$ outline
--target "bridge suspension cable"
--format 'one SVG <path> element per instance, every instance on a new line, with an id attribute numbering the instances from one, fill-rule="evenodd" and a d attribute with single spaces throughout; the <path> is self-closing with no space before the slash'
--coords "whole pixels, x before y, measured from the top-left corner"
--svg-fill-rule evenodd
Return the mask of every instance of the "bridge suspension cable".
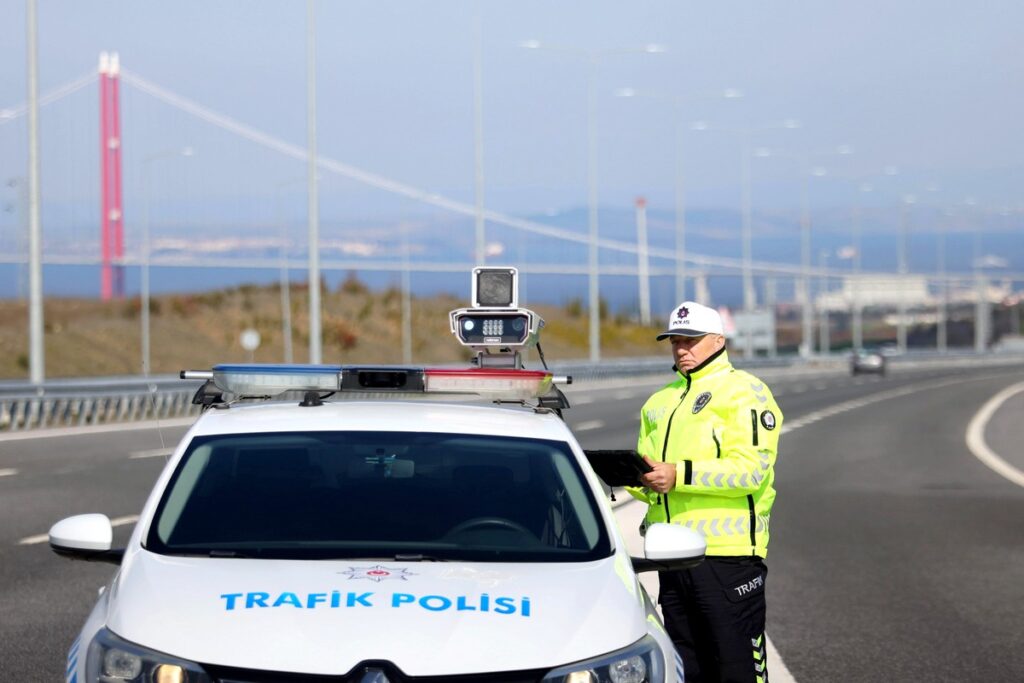
<path id="1" fill-rule="evenodd" d="M 307 149 L 287 142 L 195 102 L 122 67 L 121 81 L 171 106 L 227 131 L 296 160 L 306 161 Z M 477 207 L 370 172 L 320 154 L 317 161 L 319 168 L 375 188 L 469 217 L 477 216 Z M 534 234 L 581 244 L 590 244 L 588 235 L 486 209 L 482 213 L 486 221 Z M 40 106 L 52 104 L 94 83 L 99 76 L 92 71 L 45 92 L 39 99 Z M 682 259 L 695 265 L 739 271 L 743 265 L 741 259 L 689 252 Z M 802 272 L 799 264 L 784 264 L 755 261 L 751 267 L 761 274 L 798 275 Z M 635 255 L 639 249 L 635 243 L 599 237 L 597 243 L 600 248 Z M 26 103 L 0 109 L 0 126 L 26 115 L 28 107 Z M 648 247 L 648 255 L 673 262 L 680 258 L 672 248 Z M 812 269 L 812 273 L 840 274 L 827 269 Z"/>
<path id="2" fill-rule="evenodd" d="M 51 104 L 95 82 L 98 76 L 95 72 L 91 72 L 50 90 L 39 97 L 39 105 L 43 106 Z M 14 106 L 0 109 L 0 125 L 6 124 L 27 114 L 28 104 L 24 102 Z"/>
<path id="3" fill-rule="evenodd" d="M 122 81 L 140 91 L 211 124 L 296 160 L 305 161 L 308 154 L 304 148 L 287 142 L 223 114 L 214 111 L 153 82 L 132 71 L 122 68 Z M 470 217 L 478 215 L 475 206 L 384 177 L 319 154 L 317 161 L 318 167 L 372 187 L 403 196 L 439 208 Z M 484 210 L 483 215 L 487 221 L 539 235 L 582 244 L 590 244 L 588 235 L 505 214 L 494 210 Z M 714 266 L 738 270 L 742 266 L 741 259 L 690 254 L 684 259 L 699 266 Z M 598 238 L 598 247 L 636 255 L 638 247 L 633 243 L 605 238 Z M 796 274 L 800 267 L 759 262 L 755 267 L 760 271 L 781 274 Z M 648 249 L 649 255 L 675 261 L 678 255 L 671 249 L 653 247 Z"/>

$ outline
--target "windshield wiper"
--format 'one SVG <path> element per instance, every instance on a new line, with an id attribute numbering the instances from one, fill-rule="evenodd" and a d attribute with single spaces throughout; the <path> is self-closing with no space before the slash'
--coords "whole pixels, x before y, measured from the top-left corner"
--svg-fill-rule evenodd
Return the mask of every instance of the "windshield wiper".
<path id="1" fill-rule="evenodd" d="M 400 561 L 417 562 L 422 561 L 437 562 L 450 561 L 446 559 L 434 556 L 426 555 L 419 553 L 399 553 L 394 556 L 394 561 Z"/>

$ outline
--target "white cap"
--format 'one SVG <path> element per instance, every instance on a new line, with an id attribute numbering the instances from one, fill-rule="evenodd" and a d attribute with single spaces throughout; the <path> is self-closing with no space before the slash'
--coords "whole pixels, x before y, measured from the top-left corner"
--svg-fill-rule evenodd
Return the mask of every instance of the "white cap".
<path id="1" fill-rule="evenodd" d="M 668 337 L 677 335 L 691 337 L 701 336 L 707 334 L 724 335 L 722 319 L 720 315 L 716 310 L 692 301 L 684 301 L 669 316 L 667 330 L 657 336 L 658 342 Z"/>

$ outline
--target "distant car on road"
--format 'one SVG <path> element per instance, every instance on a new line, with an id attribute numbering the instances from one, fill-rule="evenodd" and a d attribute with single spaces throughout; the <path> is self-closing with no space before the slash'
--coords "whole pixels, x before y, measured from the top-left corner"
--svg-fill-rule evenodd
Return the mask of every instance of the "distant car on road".
<path id="1" fill-rule="evenodd" d="M 882 375 L 886 374 L 886 367 L 887 363 L 885 355 L 878 349 L 857 349 L 851 353 L 850 364 L 851 374 L 855 376 L 864 373 L 870 373 Z"/>

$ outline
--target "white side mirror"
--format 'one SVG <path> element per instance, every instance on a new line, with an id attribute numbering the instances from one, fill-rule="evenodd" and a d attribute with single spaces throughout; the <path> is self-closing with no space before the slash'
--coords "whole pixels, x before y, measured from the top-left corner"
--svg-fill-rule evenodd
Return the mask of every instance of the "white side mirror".
<path id="1" fill-rule="evenodd" d="M 111 522 L 106 515 L 94 513 L 78 515 L 63 519 L 52 526 L 49 532 L 49 543 L 55 550 L 86 551 L 93 553 L 111 550 L 113 533 Z"/>
<path id="2" fill-rule="evenodd" d="M 644 540 L 644 558 L 632 558 L 635 571 L 668 570 L 682 569 L 695 566 L 703 561 L 706 551 L 706 540 L 701 533 L 681 525 L 666 523 L 656 523 L 648 527 Z"/>

